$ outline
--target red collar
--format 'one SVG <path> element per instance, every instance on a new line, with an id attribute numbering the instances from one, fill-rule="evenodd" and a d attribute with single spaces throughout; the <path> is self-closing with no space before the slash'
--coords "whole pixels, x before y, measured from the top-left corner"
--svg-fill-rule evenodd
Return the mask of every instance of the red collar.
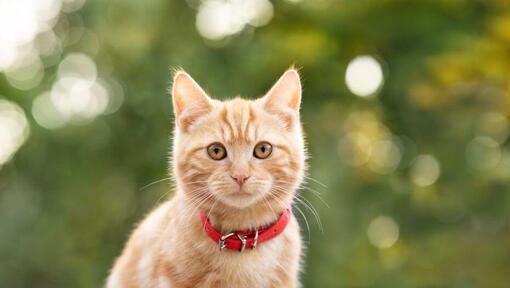
<path id="1" fill-rule="evenodd" d="M 278 220 L 271 225 L 254 231 L 241 231 L 231 232 L 223 235 L 212 226 L 205 213 L 201 212 L 200 217 L 205 231 L 212 240 L 218 243 L 220 250 L 234 250 L 242 252 L 246 248 L 255 249 L 257 245 L 270 240 L 281 234 L 289 222 L 292 213 L 290 208 L 287 208 L 280 216 Z"/>

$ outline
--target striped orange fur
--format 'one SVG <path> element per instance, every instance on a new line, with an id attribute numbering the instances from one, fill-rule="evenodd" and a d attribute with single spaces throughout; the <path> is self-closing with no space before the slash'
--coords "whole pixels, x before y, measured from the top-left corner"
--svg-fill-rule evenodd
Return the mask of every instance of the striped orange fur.
<path id="1" fill-rule="evenodd" d="M 219 251 L 218 246 L 204 232 L 198 215 L 202 211 L 207 214 L 213 226 L 224 233 L 232 231 L 250 230 L 269 225 L 275 221 L 284 209 L 291 205 L 306 169 L 306 155 L 299 117 L 299 108 L 301 100 L 301 87 L 298 71 L 290 68 L 277 82 L 264 97 L 256 100 L 246 100 L 239 98 L 226 101 L 221 101 L 210 99 L 189 75 L 181 71 L 175 74 L 172 92 L 176 124 L 173 143 L 172 168 L 176 179 L 177 189 L 173 197 L 150 213 L 133 232 L 121 255 L 116 261 L 107 281 L 106 288 L 133 287 L 153 288 L 203 287 L 299 287 L 298 277 L 302 255 L 302 244 L 298 223 L 294 217 L 281 235 L 260 245 L 255 249 L 242 252 L 230 251 Z M 258 159 L 254 153 L 254 147 L 263 140 L 272 146 L 272 153 L 266 159 Z M 220 143 L 226 152 L 224 159 L 214 160 L 208 153 L 208 147 L 212 143 Z M 242 175 L 246 181 L 237 183 L 234 175 Z"/>

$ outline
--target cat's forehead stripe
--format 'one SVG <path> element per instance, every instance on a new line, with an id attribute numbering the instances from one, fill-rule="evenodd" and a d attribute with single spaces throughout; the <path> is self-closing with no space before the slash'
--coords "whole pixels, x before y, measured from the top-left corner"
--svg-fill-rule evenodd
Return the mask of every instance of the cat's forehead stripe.
<path id="1" fill-rule="evenodd" d="M 236 99 L 225 103 L 220 112 L 220 117 L 223 125 L 222 129 L 226 141 L 231 144 L 241 141 L 248 143 L 254 140 L 251 131 L 256 126 L 251 124 L 255 121 L 255 113 L 250 102 L 244 101 L 240 99 Z"/>
<path id="2" fill-rule="evenodd" d="M 234 128 L 231 124 L 228 118 L 228 111 L 226 106 L 225 105 L 222 109 L 222 110 L 220 113 L 221 119 L 225 127 L 226 127 L 225 132 L 229 132 L 224 134 L 225 140 L 230 139 L 232 139 L 234 134 Z"/>

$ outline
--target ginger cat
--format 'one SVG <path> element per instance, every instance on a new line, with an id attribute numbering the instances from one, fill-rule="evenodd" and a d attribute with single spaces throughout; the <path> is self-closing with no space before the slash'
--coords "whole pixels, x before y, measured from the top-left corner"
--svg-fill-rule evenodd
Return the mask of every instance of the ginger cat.
<path id="1" fill-rule="evenodd" d="M 180 71 L 175 74 L 172 91 L 176 126 L 174 134 L 172 164 L 177 186 L 175 195 L 148 215 L 132 234 L 120 257 L 116 261 L 106 284 L 106 288 L 120 288 L 141 287 L 145 288 L 210 287 L 298 287 L 302 245 L 299 226 L 290 209 L 296 192 L 304 177 L 306 156 L 299 115 L 301 96 L 301 85 L 298 72 L 291 67 L 283 75 L 264 97 L 256 100 L 245 100 L 237 98 L 223 102 L 211 99 L 187 73 Z"/>

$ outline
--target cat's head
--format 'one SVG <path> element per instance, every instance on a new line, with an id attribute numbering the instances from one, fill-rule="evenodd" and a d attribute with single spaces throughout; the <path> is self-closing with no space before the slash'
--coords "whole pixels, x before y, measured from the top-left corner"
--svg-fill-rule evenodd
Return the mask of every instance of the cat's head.
<path id="1" fill-rule="evenodd" d="M 174 138 L 173 163 L 174 173 L 180 189 L 194 205 L 205 209 L 214 205 L 243 209 L 257 205 L 264 205 L 279 211 L 291 205 L 296 190 L 301 183 L 305 170 L 305 150 L 300 121 L 299 112 L 301 97 L 301 85 L 298 72 L 294 69 L 287 70 L 266 95 L 256 100 L 247 100 L 239 98 L 224 101 L 212 100 L 189 75 L 181 71 L 177 72 L 174 77 L 172 92 L 176 126 Z"/>

